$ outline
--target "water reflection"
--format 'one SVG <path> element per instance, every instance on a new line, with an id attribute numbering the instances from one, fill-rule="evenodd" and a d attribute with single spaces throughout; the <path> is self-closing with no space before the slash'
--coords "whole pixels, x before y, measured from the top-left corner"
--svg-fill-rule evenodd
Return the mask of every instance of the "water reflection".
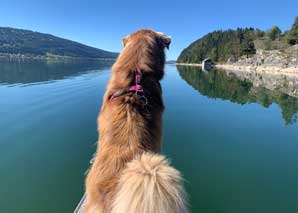
<path id="1" fill-rule="evenodd" d="M 200 68 L 187 66 L 178 66 L 177 68 L 182 78 L 190 85 L 202 94 L 211 98 L 218 98 L 231 101 L 232 102 L 240 104 L 257 103 L 267 108 L 273 103 L 278 104 L 281 109 L 282 116 L 286 125 L 295 123 L 298 119 L 298 77 L 290 77 L 282 75 L 274 75 L 262 73 L 253 73 L 234 71 L 215 70 L 208 72 L 203 72 Z"/>
<path id="2" fill-rule="evenodd" d="M 90 71 L 95 70 L 101 70 L 105 69 L 110 68 L 113 62 L 111 61 L 58 61 L 60 62 L 54 61 L 1 61 L 0 66 L 0 84 L 27 84 L 41 82 L 47 82 L 53 80 L 63 79 L 72 76 L 77 76 Z"/>

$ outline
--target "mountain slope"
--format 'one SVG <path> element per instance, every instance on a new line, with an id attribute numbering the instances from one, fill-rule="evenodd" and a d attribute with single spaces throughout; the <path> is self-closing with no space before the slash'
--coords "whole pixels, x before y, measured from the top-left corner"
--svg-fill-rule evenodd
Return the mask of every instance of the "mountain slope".
<path id="1" fill-rule="evenodd" d="M 5 54 L 19 54 L 23 55 L 27 57 L 33 57 L 37 56 L 46 57 L 61 56 L 65 57 L 86 58 L 98 59 L 103 58 L 116 58 L 118 54 L 116 53 L 106 51 L 85 45 L 80 43 L 65 39 L 61 38 L 48 34 L 41 33 L 28 30 L 17 29 L 4 27 L 0 27 L 0 53 Z"/>
<path id="2" fill-rule="evenodd" d="M 255 54 L 254 39 L 259 37 L 264 33 L 256 29 L 250 28 L 238 28 L 237 30 L 215 31 L 208 34 L 192 43 L 190 46 L 183 50 L 178 58 L 177 62 L 190 63 L 201 63 L 203 59 L 207 58 L 211 58 L 214 62 L 221 62 L 229 60 L 229 59 L 236 60 L 243 55 L 250 55 Z"/>
<path id="3" fill-rule="evenodd" d="M 249 58 L 254 55 L 260 50 L 268 51 L 275 50 L 283 52 L 290 52 L 292 46 L 298 44 L 298 17 L 295 17 L 294 22 L 292 25 L 291 29 L 282 32 L 280 28 L 276 26 L 274 26 L 270 29 L 266 31 L 252 28 L 238 28 L 234 30 L 229 29 L 224 31 L 221 30 L 212 32 L 195 41 L 182 51 L 177 60 L 178 63 L 200 63 L 207 58 L 211 58 L 215 62 L 223 63 L 230 62 L 234 62 L 244 58 Z M 286 55 L 286 57 L 290 57 L 292 55 Z"/>

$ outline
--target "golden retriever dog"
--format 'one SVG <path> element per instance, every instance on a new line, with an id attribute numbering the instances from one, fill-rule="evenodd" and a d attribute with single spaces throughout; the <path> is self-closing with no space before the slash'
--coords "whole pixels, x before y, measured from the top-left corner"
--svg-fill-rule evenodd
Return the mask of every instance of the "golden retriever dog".
<path id="1" fill-rule="evenodd" d="M 86 179 L 86 187 L 87 201 L 84 209 L 84 213 L 179 213 L 187 211 L 185 203 L 182 179 L 179 172 L 169 165 L 167 159 L 160 154 L 162 135 L 162 114 L 164 110 L 160 81 L 164 74 L 165 55 L 164 49 L 169 47 L 171 41 L 170 37 L 152 30 L 145 29 L 136 31 L 122 40 L 124 48 L 112 68 L 112 74 L 105 93 L 101 110 L 98 120 L 99 142 L 96 156 Z"/>

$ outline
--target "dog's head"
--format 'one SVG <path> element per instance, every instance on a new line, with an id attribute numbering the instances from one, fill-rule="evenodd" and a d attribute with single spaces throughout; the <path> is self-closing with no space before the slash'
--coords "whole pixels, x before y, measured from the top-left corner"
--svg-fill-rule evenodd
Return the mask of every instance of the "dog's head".
<path id="1" fill-rule="evenodd" d="M 120 59 L 129 65 L 136 66 L 140 69 L 146 74 L 155 76 L 159 81 L 163 76 L 163 69 L 165 62 L 165 55 L 164 51 L 166 47 L 168 50 L 171 42 L 171 37 L 159 32 L 153 30 L 147 29 L 143 29 L 135 32 L 127 36 L 122 39 L 122 43 L 124 47 L 124 49 L 121 54 Z M 130 67 L 131 69 L 135 69 L 135 67 Z"/>
<path id="2" fill-rule="evenodd" d="M 139 42 L 140 40 L 149 44 L 154 45 L 154 43 L 162 49 L 167 48 L 168 50 L 171 42 L 171 37 L 164 34 L 160 32 L 155 32 L 154 30 L 146 29 L 141 29 L 143 30 L 139 30 L 129 35 L 128 35 L 122 39 L 122 44 L 125 48 L 129 43 Z"/>

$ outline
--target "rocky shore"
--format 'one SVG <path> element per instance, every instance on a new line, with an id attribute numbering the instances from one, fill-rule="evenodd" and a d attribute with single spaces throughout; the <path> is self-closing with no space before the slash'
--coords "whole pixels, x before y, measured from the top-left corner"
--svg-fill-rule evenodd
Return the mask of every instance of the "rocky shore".
<path id="1" fill-rule="evenodd" d="M 286 49 L 278 50 L 257 50 L 255 55 L 250 57 L 242 56 L 239 60 L 235 61 L 231 59 L 226 63 L 222 64 L 216 64 L 216 68 L 219 68 L 229 70 L 248 71 L 268 73 L 275 74 L 298 75 L 298 45 L 294 45 Z M 195 64 L 177 63 L 177 65 L 200 66 L 202 64 Z"/>
<path id="2" fill-rule="evenodd" d="M 228 70 L 234 70 L 250 72 L 250 71 L 254 72 L 267 73 L 275 74 L 294 75 L 298 75 L 298 68 L 292 67 L 281 68 L 277 67 L 269 66 L 252 66 L 248 65 L 230 64 L 220 64 L 215 66 L 218 68 Z"/>
<path id="3" fill-rule="evenodd" d="M 225 64 L 221 64 L 215 65 L 219 68 L 228 69 L 233 69 L 249 71 L 266 72 L 272 73 L 283 74 L 298 75 L 298 45 L 294 45 L 286 49 L 278 50 L 262 50 L 260 49 L 256 51 L 256 54 L 251 57 L 247 57 L 243 56 L 238 61 L 234 61 L 230 60 Z"/>

